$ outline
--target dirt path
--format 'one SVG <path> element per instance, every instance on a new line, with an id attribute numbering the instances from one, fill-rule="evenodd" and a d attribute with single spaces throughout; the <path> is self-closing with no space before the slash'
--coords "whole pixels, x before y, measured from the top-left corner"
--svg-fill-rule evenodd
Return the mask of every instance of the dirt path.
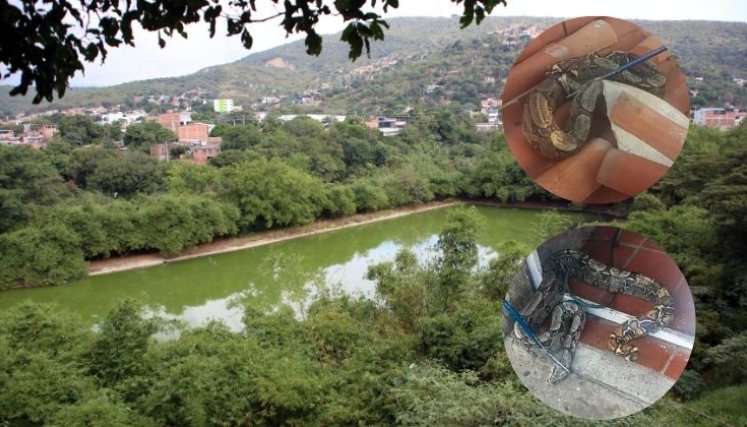
<path id="1" fill-rule="evenodd" d="M 584 205 L 583 208 L 578 208 L 568 203 L 564 202 L 503 202 L 492 200 L 471 199 L 464 202 L 474 205 L 480 205 L 500 207 L 536 210 L 557 210 L 561 211 L 602 215 L 612 218 L 623 219 L 628 216 L 620 208 L 618 204 L 612 205 Z"/>
<path id="2" fill-rule="evenodd" d="M 318 221 L 310 225 L 260 232 L 250 236 L 223 239 L 191 248 L 174 257 L 166 257 L 157 253 L 132 255 L 89 262 L 88 272 L 90 276 L 153 266 L 157 265 L 250 248 L 298 238 L 401 217 L 430 210 L 439 209 L 458 203 L 450 200 L 425 204 L 420 206 L 357 215 L 336 219 Z"/>

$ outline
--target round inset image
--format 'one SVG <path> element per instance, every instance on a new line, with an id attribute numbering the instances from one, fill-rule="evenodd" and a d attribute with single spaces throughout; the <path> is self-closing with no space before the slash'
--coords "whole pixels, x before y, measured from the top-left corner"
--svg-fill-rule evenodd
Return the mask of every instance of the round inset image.
<path id="1" fill-rule="evenodd" d="M 512 366 L 522 382 L 545 404 L 565 414 L 592 420 L 613 419 L 635 413 L 654 403 L 672 387 L 685 369 L 694 343 L 695 311 L 691 293 L 684 277 L 675 262 L 650 239 L 632 232 L 612 227 L 585 227 L 570 230 L 545 242 L 524 260 L 513 278 L 504 302 L 503 319 L 504 346 Z"/>
<path id="2" fill-rule="evenodd" d="M 675 58 L 659 39 L 635 24 L 610 17 L 583 17 L 568 20 L 551 27 L 529 43 L 516 61 L 508 76 L 502 97 L 504 130 L 509 147 L 525 172 L 539 185 L 557 196 L 576 202 L 591 203 L 614 203 L 630 198 L 647 189 L 665 174 L 679 155 L 689 127 L 689 95 L 686 79 Z"/>

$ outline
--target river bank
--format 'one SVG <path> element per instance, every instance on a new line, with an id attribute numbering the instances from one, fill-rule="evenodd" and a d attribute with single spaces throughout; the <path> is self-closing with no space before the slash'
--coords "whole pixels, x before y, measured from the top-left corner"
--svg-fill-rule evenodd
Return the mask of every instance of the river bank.
<path id="1" fill-rule="evenodd" d="M 126 255 L 102 260 L 91 261 L 88 265 L 88 275 L 93 276 L 154 266 L 166 263 L 178 262 L 200 257 L 241 250 L 270 244 L 292 239 L 314 235 L 401 217 L 430 210 L 439 209 L 455 205 L 459 201 L 451 200 L 428 203 L 418 206 L 354 215 L 338 219 L 321 220 L 309 225 L 259 232 L 249 236 L 220 239 L 210 243 L 199 245 L 184 251 L 176 256 L 165 256 L 158 253 Z"/>
<path id="2" fill-rule="evenodd" d="M 458 204 L 459 200 L 447 200 L 396 209 L 355 215 L 345 217 L 318 221 L 312 224 L 275 230 L 262 231 L 249 236 L 219 239 L 211 243 L 202 244 L 186 250 L 176 256 L 166 256 L 156 253 L 126 255 L 102 260 L 91 261 L 88 265 L 88 275 L 93 276 L 148 267 L 187 260 L 195 258 L 236 251 L 294 239 L 397 218 L 436 209 L 440 209 Z M 542 210 L 553 209 L 572 212 L 580 211 L 567 205 L 538 202 L 506 203 L 489 200 L 469 200 L 463 202 L 478 205 L 536 210 Z M 593 209 L 583 211 L 616 217 L 611 213 Z"/>
<path id="3" fill-rule="evenodd" d="M 494 200 L 480 199 L 471 199 L 463 201 L 466 203 L 477 205 L 511 208 L 538 210 L 553 210 L 600 215 L 613 219 L 625 219 L 627 216 L 625 212 L 620 210 L 619 205 L 583 205 L 580 207 L 567 202 L 503 202 Z"/>

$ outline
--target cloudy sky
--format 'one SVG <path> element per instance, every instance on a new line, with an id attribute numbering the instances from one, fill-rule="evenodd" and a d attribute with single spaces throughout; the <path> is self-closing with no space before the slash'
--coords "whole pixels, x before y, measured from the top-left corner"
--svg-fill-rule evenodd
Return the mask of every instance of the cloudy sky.
<path id="1" fill-rule="evenodd" d="M 185 75 L 205 67 L 235 61 L 249 54 L 242 46 L 238 37 L 230 38 L 221 35 L 220 25 L 213 40 L 208 37 L 207 26 L 199 24 L 188 27 L 189 38 L 185 40 L 178 36 L 167 40 L 166 49 L 159 49 L 156 35 L 141 30 L 136 32 L 136 48 L 128 46 L 110 50 L 105 64 L 87 62 L 85 75 L 77 74 L 70 83 L 74 86 L 95 86 L 110 85 L 134 80 Z M 747 5 L 744 0 L 616 0 L 593 3 L 587 0 L 508 0 L 508 7 L 498 6 L 491 16 L 533 16 L 572 17 L 588 15 L 601 15 L 629 19 L 672 20 L 694 19 L 747 22 Z M 449 16 L 461 13 L 461 6 L 455 5 L 448 0 L 401 0 L 399 9 L 389 11 L 386 17 L 413 16 Z M 255 42 L 251 52 L 257 52 L 302 38 L 299 34 L 286 38 L 284 31 L 277 20 L 250 27 Z M 316 29 L 322 34 L 330 34 L 340 31 L 344 26 L 339 18 L 327 17 Z M 268 16 L 274 13 L 273 7 L 269 0 L 258 0 L 259 4 L 267 3 L 259 16 Z M 0 83 L 14 83 L 15 79 L 11 78 Z"/>

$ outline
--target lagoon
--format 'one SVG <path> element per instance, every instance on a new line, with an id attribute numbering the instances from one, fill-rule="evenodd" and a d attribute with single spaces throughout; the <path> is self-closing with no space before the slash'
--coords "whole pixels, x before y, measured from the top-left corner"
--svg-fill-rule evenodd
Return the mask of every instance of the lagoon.
<path id="1" fill-rule="evenodd" d="M 131 297 L 146 303 L 154 312 L 165 318 L 180 320 L 191 326 L 202 326 L 212 319 L 224 321 L 233 331 L 241 329 L 242 308 L 232 305 L 233 301 L 244 298 L 262 308 L 271 309 L 281 303 L 304 304 L 314 292 L 313 283 L 325 283 L 340 291 L 354 295 L 374 296 L 374 284 L 365 278 L 369 265 L 393 260 L 399 249 L 409 248 L 415 252 L 421 262 L 427 262 L 433 255 L 432 248 L 451 208 L 443 208 L 383 221 L 238 251 L 140 269 L 89 277 L 79 281 L 56 287 L 21 289 L 0 292 L 0 311 L 26 300 L 41 303 L 55 303 L 59 309 L 76 313 L 94 325 L 121 299 Z M 538 228 L 541 211 L 478 206 L 477 210 L 485 217 L 486 226 L 478 240 L 481 265 L 485 265 L 502 242 L 513 240 L 534 247 L 541 243 Z"/>

